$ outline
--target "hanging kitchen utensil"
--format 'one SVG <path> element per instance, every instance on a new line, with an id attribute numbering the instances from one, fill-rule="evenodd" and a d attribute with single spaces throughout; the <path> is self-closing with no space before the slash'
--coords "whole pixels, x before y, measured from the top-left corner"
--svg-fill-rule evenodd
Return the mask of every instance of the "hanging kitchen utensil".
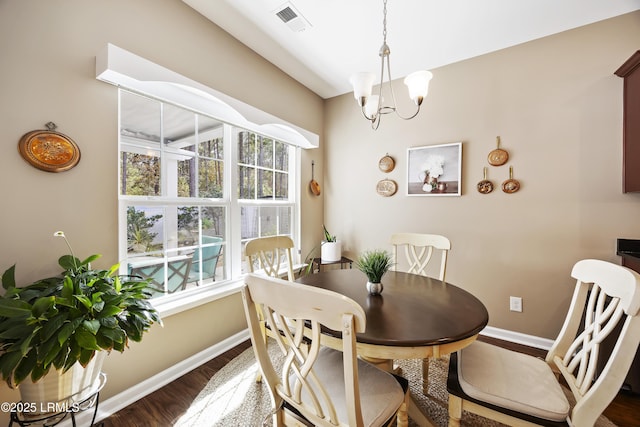
<path id="1" fill-rule="evenodd" d="M 312 161 L 312 179 L 310 182 L 309 186 L 310 190 L 314 195 L 319 196 L 321 193 L 320 185 L 319 184 L 314 178 L 314 171 L 315 161 Z"/>
<path id="2" fill-rule="evenodd" d="M 518 180 L 514 179 L 513 178 L 513 168 L 514 167 L 510 166 L 509 173 L 509 179 L 503 182 L 502 186 L 503 192 L 508 193 L 513 193 L 519 190 L 520 188 L 520 184 Z"/>
<path id="3" fill-rule="evenodd" d="M 507 151 L 500 148 L 500 136 L 496 136 L 497 144 L 497 148 L 489 153 L 488 158 L 488 163 L 493 166 L 500 166 L 505 164 L 509 160 L 509 155 Z"/>
<path id="4" fill-rule="evenodd" d="M 484 167 L 484 176 L 483 180 L 478 183 L 477 185 L 477 189 L 479 193 L 486 194 L 490 193 L 493 191 L 494 187 L 493 183 L 487 179 L 487 167 Z"/>

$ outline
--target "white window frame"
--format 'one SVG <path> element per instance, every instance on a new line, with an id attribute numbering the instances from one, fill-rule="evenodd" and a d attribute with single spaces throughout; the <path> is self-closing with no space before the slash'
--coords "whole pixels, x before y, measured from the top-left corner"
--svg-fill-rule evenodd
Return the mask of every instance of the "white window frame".
<path id="1" fill-rule="evenodd" d="M 291 207 L 291 237 L 298 248 L 300 240 L 300 172 L 301 148 L 289 144 L 288 173 L 288 200 L 240 200 L 238 193 L 239 162 L 238 155 L 238 136 L 241 131 L 258 132 L 224 123 L 223 128 L 224 148 L 223 197 L 218 199 L 190 198 L 166 196 L 168 185 L 166 173 L 170 168 L 166 166 L 166 152 L 161 148 L 161 196 L 130 196 L 121 194 L 121 159 L 123 145 L 129 147 L 136 144 L 126 137 L 119 137 L 118 162 L 118 216 L 119 256 L 121 260 L 121 274 L 127 274 L 127 260 L 130 256 L 127 247 L 127 207 L 139 205 L 164 207 L 174 205 L 225 206 L 227 215 L 225 221 L 225 251 L 224 262 L 228 278 L 197 287 L 183 290 L 170 294 L 156 297 L 151 301 L 163 316 L 174 314 L 238 291 L 242 283 L 243 272 L 242 267 L 245 261 L 242 249 L 247 240 L 241 238 L 241 210 L 243 206 L 282 206 Z M 125 89 L 119 89 L 119 114 L 118 129 L 120 129 L 120 99 L 123 91 L 155 100 L 165 105 L 169 103 L 145 94 L 141 94 Z M 169 226 L 166 216 L 163 225 L 163 240 L 168 241 Z M 294 253 L 294 262 L 299 262 L 299 253 Z M 198 135 L 196 145 L 203 140 L 203 135 Z M 179 107 L 198 115 L 203 113 Z M 163 252 L 174 249 L 164 247 Z"/>

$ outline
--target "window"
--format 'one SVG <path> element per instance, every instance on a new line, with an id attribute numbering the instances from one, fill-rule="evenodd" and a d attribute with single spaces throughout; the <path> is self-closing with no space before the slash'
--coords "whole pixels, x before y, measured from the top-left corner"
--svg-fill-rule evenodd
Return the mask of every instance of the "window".
<path id="1" fill-rule="evenodd" d="M 259 236 L 290 235 L 296 242 L 297 216 L 295 169 L 299 156 L 298 148 L 248 130 L 232 126 L 205 115 L 171 104 L 120 89 L 119 235 L 121 267 L 126 273 L 151 278 L 156 297 L 167 297 L 175 293 L 195 292 L 200 288 L 239 278 L 246 270 L 243 250 L 245 242 Z"/>

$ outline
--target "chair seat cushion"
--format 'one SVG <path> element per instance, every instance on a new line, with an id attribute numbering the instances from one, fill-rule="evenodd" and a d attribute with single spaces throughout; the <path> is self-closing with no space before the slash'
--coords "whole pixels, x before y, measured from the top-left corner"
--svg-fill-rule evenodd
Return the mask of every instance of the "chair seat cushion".
<path id="1" fill-rule="evenodd" d="M 403 401 L 405 392 L 396 378 L 392 375 L 358 358 L 358 372 L 363 422 L 365 426 L 381 426 L 393 417 Z M 336 406 L 336 412 L 339 420 L 346 423 L 348 419 L 346 406 L 343 367 L 342 352 L 323 347 L 313 368 L 321 380 L 331 398 Z M 312 406 L 309 397 L 303 391 L 302 398 L 305 403 Z"/>
<path id="2" fill-rule="evenodd" d="M 554 421 L 564 421 L 569 414 L 570 405 L 552 370 L 546 362 L 537 358 L 482 342 L 477 341 L 458 352 L 458 378 L 462 390 L 472 398 L 536 417 Z"/>

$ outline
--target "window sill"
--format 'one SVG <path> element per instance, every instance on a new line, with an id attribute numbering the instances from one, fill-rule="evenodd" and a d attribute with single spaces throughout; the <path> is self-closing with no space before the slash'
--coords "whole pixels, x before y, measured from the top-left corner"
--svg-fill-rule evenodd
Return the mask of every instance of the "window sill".
<path id="1" fill-rule="evenodd" d="M 164 298 L 151 302 L 162 318 L 166 318 L 194 308 L 228 296 L 239 292 L 244 284 L 243 279 L 239 279 L 220 285 L 210 285 L 200 288 L 188 293 L 180 293 L 180 296 L 176 296 L 172 298 Z"/>

